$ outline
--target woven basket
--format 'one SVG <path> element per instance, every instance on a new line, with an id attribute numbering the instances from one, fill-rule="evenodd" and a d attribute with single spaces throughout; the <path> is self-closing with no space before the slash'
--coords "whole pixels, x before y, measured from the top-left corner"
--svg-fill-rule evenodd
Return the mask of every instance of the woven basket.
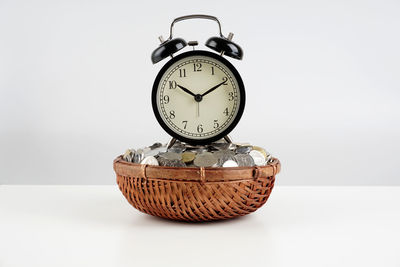
<path id="1" fill-rule="evenodd" d="M 255 211 L 266 202 L 274 185 L 275 176 L 280 170 L 280 161 L 274 158 L 272 163 L 266 166 L 252 167 L 210 168 L 185 168 L 154 166 L 131 163 L 124 161 L 120 155 L 114 161 L 114 169 L 117 175 L 117 182 L 121 191 L 130 204 L 144 213 L 168 219 L 184 221 L 206 221 L 227 219 L 245 215 Z"/>

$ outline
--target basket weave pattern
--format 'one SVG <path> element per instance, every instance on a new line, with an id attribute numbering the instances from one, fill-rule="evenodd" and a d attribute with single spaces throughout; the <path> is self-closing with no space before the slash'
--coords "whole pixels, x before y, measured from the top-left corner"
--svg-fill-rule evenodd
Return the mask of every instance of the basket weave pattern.
<path id="1" fill-rule="evenodd" d="M 150 166 L 125 162 L 119 156 L 114 162 L 114 168 L 117 174 L 117 182 L 121 191 L 131 205 L 137 209 L 148 214 L 168 219 L 184 221 L 206 221 L 227 219 L 245 215 L 255 211 L 266 202 L 274 185 L 275 175 L 280 169 L 280 162 L 275 159 L 272 165 L 257 167 L 229 168 L 181 168 Z"/>

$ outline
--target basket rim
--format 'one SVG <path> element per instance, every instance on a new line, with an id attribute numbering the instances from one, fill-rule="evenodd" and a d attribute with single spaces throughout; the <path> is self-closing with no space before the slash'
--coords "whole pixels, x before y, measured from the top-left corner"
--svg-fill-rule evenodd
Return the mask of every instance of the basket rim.
<path id="1" fill-rule="evenodd" d="M 274 176 L 280 172 L 281 166 L 280 161 L 276 158 L 272 158 L 272 162 L 266 166 L 232 167 L 182 167 L 156 166 L 128 162 L 122 159 L 122 154 L 114 160 L 113 167 L 117 175 L 132 177 L 139 177 L 156 180 L 179 181 L 213 182 L 220 182 L 246 180 L 252 180 L 260 178 L 265 178 Z"/>

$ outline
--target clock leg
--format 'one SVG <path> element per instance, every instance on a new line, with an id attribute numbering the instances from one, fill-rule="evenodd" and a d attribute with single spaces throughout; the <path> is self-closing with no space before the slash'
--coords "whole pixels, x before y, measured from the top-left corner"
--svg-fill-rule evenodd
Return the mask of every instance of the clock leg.
<path id="1" fill-rule="evenodd" d="M 167 145 L 167 149 L 171 148 L 177 140 L 176 138 L 172 138 L 168 143 Z"/>
<path id="2" fill-rule="evenodd" d="M 228 143 L 232 143 L 232 140 L 229 135 L 225 135 L 227 136 L 224 136 L 224 140 Z"/>

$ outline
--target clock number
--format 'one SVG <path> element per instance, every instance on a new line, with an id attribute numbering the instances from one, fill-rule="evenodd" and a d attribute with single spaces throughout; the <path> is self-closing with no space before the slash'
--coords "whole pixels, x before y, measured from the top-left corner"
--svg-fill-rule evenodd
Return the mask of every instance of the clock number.
<path id="1" fill-rule="evenodd" d="M 176 81 L 169 81 L 169 89 L 176 89 L 177 85 Z"/>
<path id="2" fill-rule="evenodd" d="M 223 115 L 224 113 L 227 117 L 229 113 L 228 111 L 228 108 L 226 108 L 223 113 Z"/>
<path id="3" fill-rule="evenodd" d="M 201 63 L 195 63 L 193 64 L 194 70 L 194 72 L 198 72 L 201 71 L 202 65 Z"/>
<path id="4" fill-rule="evenodd" d="M 171 110 L 169 116 L 170 119 L 174 119 L 175 118 L 175 114 L 174 110 Z"/>
<path id="5" fill-rule="evenodd" d="M 228 85 L 227 82 L 228 78 L 227 77 L 223 77 L 223 81 L 224 81 L 223 85 Z"/>
<path id="6" fill-rule="evenodd" d="M 188 121 L 182 121 L 182 124 L 184 124 L 184 129 L 186 129 Z"/>
<path id="7" fill-rule="evenodd" d="M 214 120 L 214 129 L 217 129 L 219 126 L 218 120 Z"/>
<path id="8" fill-rule="evenodd" d="M 169 98 L 168 94 L 167 96 L 166 94 L 163 98 L 164 104 L 168 104 L 170 99 Z"/>
<path id="9" fill-rule="evenodd" d="M 182 79 L 182 77 L 186 77 L 186 69 L 179 69 L 179 75 Z"/>
<path id="10" fill-rule="evenodd" d="M 229 92 L 228 94 L 229 96 L 228 100 L 231 101 L 234 99 L 234 93 L 233 92 Z"/>
<path id="11" fill-rule="evenodd" d="M 213 65 L 211 68 L 211 74 L 214 75 L 215 74 L 214 67 Z"/>
<path id="12" fill-rule="evenodd" d="M 201 124 L 200 123 L 197 127 L 197 131 L 198 133 L 202 133 L 203 131 L 203 125 Z"/>

